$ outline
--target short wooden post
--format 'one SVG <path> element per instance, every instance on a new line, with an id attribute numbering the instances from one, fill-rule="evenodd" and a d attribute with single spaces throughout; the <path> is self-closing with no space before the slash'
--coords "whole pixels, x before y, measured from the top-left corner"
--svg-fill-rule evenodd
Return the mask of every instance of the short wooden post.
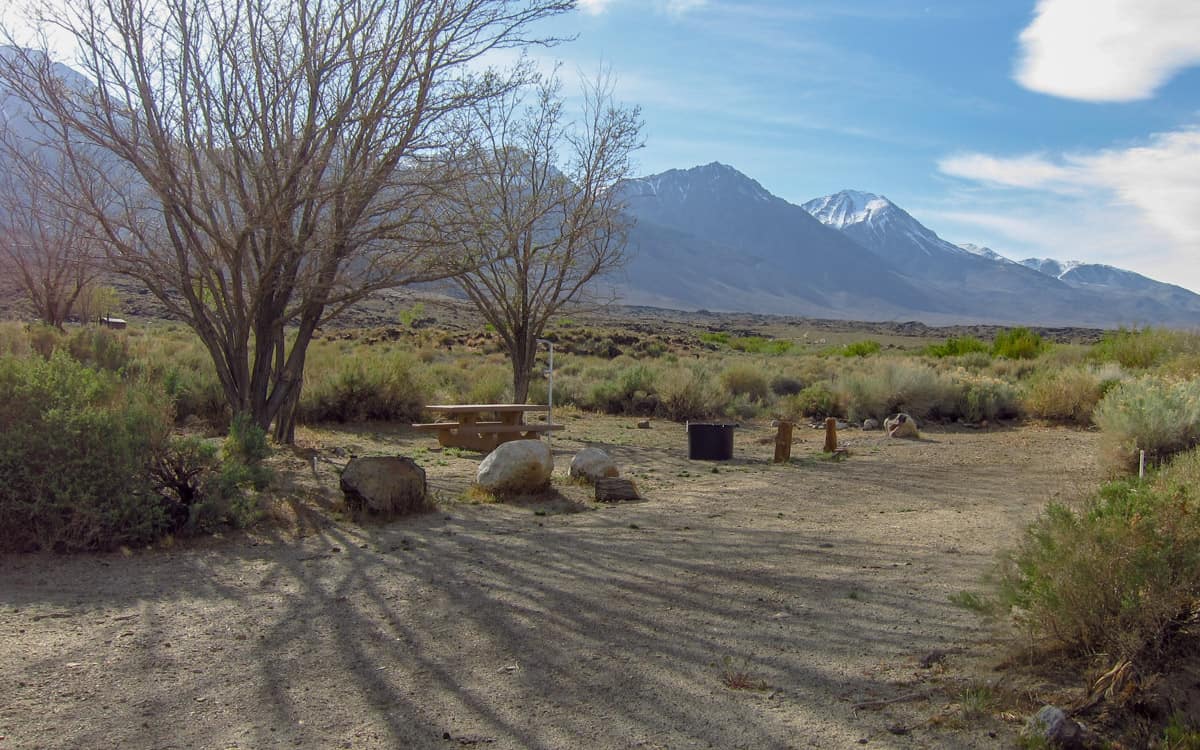
<path id="1" fill-rule="evenodd" d="M 833 453 L 837 451 L 837 433 L 836 429 L 837 419 L 830 417 L 825 420 L 825 440 L 823 449 L 825 453 Z"/>
<path id="2" fill-rule="evenodd" d="M 779 420 L 777 434 L 775 440 L 775 444 L 774 463 L 784 463 L 790 460 L 790 455 L 793 436 L 793 423 L 785 420 Z"/>

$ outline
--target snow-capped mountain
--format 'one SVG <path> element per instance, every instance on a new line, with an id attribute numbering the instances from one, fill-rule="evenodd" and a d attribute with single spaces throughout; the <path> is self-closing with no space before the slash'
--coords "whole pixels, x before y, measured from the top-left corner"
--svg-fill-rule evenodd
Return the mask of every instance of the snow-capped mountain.
<path id="1" fill-rule="evenodd" d="M 1178 286 L 1154 280 L 1137 273 L 1109 265 L 1072 261 L 1063 261 L 1047 258 L 1030 258 L 1021 260 L 1020 264 L 1056 278 L 1075 288 L 1123 294 L 1138 295 L 1144 299 L 1158 299 L 1167 304 L 1182 304 L 1186 306 L 1195 295 L 1188 290 Z"/>
<path id="2" fill-rule="evenodd" d="M 801 208 L 770 193 L 757 182 L 731 167 L 716 162 L 684 170 L 674 170 L 629 181 L 624 186 L 624 198 L 637 223 L 629 236 L 629 264 L 620 290 L 625 299 L 634 303 L 726 310 L 744 310 L 811 315 L 849 314 L 854 308 L 874 317 L 912 316 L 914 310 L 935 314 L 949 311 L 888 263 L 883 263 L 863 246 L 821 224 Z"/>
<path id="3" fill-rule="evenodd" d="M 1120 269 L 1082 274 L 1086 265 L 1060 269 L 1063 278 L 1013 261 L 988 248 L 955 245 L 944 240 L 886 197 L 866 192 L 846 190 L 796 206 L 768 192 L 759 183 L 727 165 L 714 163 L 685 170 L 673 170 L 627 182 L 624 189 L 629 211 L 639 222 L 629 234 L 629 262 L 616 290 L 627 302 L 693 309 L 731 310 L 864 319 L 911 318 L 931 323 L 970 322 L 1017 324 L 1110 326 L 1146 323 L 1193 325 L 1200 323 L 1200 296 L 1175 287 L 1169 295 L 1160 286 L 1137 291 L 1100 282 Z"/>

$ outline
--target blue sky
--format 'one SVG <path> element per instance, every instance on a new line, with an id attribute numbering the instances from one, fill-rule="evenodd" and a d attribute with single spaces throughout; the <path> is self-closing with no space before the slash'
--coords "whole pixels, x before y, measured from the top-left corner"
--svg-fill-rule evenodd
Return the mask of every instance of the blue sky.
<path id="1" fill-rule="evenodd" d="M 1044 256 L 1110 263 L 1200 291 L 1200 3 L 1195 0 L 944 0 L 935 3 L 894 0 L 581 0 L 579 11 L 553 21 L 551 30 L 577 39 L 534 55 L 540 64 L 562 61 L 566 72 L 594 73 L 603 63 L 616 75 L 619 98 L 644 109 L 646 147 L 638 155 L 639 174 L 718 161 L 734 166 L 796 204 L 846 187 L 884 194 L 950 241 L 984 244 L 1010 257 Z"/>

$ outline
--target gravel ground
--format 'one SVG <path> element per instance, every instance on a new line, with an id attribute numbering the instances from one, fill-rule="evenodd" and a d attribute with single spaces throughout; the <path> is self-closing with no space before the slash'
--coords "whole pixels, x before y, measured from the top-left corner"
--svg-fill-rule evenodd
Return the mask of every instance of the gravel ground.
<path id="1" fill-rule="evenodd" d="M 918 443 L 847 430 L 850 457 L 837 463 L 820 457 L 822 433 L 800 429 L 790 465 L 771 465 L 772 431 L 765 423 L 739 429 L 733 462 L 688 462 L 684 426 L 656 422 L 651 430 L 633 430 L 634 419 L 575 417 L 553 443 L 560 472 L 583 443 L 607 448 L 646 495 L 644 501 L 599 507 L 584 487 L 557 481 L 555 498 L 519 503 L 473 503 L 465 493 L 479 456 L 431 449 L 431 439 L 405 430 L 302 431 L 301 441 L 322 453 L 316 476 L 290 454 L 276 460 L 294 501 L 291 521 L 228 537 L 104 556 L 0 556 L 0 750 L 35 748 L 587 748 L 992 747 L 1011 745 L 1020 722 L 971 697 L 995 693 L 992 666 L 1004 656 L 986 622 L 948 601 L 957 592 L 980 589 L 979 578 L 1050 496 L 1075 493 L 1097 482 L 1094 433 L 1058 429 L 928 430 Z M 440 511 L 386 525 L 359 527 L 337 514 L 337 457 L 348 452 L 414 454 L 427 469 Z"/>

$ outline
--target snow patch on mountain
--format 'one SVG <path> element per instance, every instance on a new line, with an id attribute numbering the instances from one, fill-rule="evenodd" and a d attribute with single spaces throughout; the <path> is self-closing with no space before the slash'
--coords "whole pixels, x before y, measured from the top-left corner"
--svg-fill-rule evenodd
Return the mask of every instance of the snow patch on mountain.
<path id="1" fill-rule="evenodd" d="M 998 262 L 1007 263 L 1016 263 L 1016 262 L 998 253 L 990 248 L 969 243 L 959 243 L 958 247 L 973 255 L 981 257 Z"/>

